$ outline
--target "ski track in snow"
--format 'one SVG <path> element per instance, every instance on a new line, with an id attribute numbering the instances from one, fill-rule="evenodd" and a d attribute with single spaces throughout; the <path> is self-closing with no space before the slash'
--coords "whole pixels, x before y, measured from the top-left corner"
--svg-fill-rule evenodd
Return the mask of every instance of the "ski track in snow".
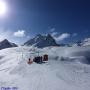
<path id="1" fill-rule="evenodd" d="M 47 63 L 39 64 L 34 63 L 30 65 L 27 64 L 28 57 L 30 57 L 30 52 L 34 52 L 27 47 L 22 48 L 20 47 L 17 48 L 1 50 L 0 52 L 0 56 L 4 56 L 4 57 L 0 59 L 0 87 L 18 87 L 18 90 L 90 90 L 90 66 L 85 64 L 74 62 L 60 61 L 60 59 L 56 60 L 55 61 L 56 56 L 60 56 L 59 57 L 63 55 L 62 52 L 67 56 L 67 51 L 65 51 L 65 49 L 69 50 L 69 48 L 53 48 L 48 50 L 50 51 L 47 52 L 48 48 L 42 50 L 36 49 L 37 50 L 43 53 L 40 54 L 47 53 L 48 53 L 50 57 L 49 56 L 49 61 Z M 59 49 L 61 50 L 58 50 Z"/>

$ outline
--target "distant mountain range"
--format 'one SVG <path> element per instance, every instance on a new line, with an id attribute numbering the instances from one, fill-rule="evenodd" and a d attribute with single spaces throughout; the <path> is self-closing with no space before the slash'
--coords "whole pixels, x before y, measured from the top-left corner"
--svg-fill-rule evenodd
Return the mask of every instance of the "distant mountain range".
<path id="1" fill-rule="evenodd" d="M 72 44 L 64 44 L 60 43 L 62 44 L 57 44 L 55 40 L 50 34 L 44 35 L 39 34 L 37 35 L 33 38 L 24 43 L 24 45 L 28 46 L 32 46 L 32 45 L 37 47 L 40 48 L 51 46 L 66 46 L 70 47 L 75 46 L 86 46 L 90 45 L 90 38 L 85 39 L 74 43 Z"/>
<path id="2" fill-rule="evenodd" d="M 90 38 L 86 38 L 86 39 L 79 41 L 71 45 L 74 46 L 90 46 Z"/>
<path id="3" fill-rule="evenodd" d="M 39 48 L 41 48 L 51 46 L 60 46 L 60 45 L 56 43 L 55 39 L 49 34 L 47 35 L 43 35 L 39 34 L 37 35 L 33 38 L 24 43 L 24 45 L 29 46 L 33 45 Z"/>
<path id="4" fill-rule="evenodd" d="M 23 46 L 34 46 L 40 48 L 42 48 L 50 46 L 64 46 L 62 47 L 66 46 L 68 47 L 81 46 L 79 47 L 84 46 L 90 46 L 90 38 L 85 39 L 72 44 L 64 44 L 60 43 L 62 44 L 57 44 L 57 43 L 53 37 L 49 34 L 45 35 L 37 34 L 39 35 L 37 35 L 33 38 L 24 43 Z M 16 47 L 19 46 L 14 43 L 10 42 L 6 39 L 4 39 L 4 40 L 0 42 L 0 51 L 2 49 L 14 47 Z"/>
<path id="5" fill-rule="evenodd" d="M 0 50 L 6 48 L 17 47 L 17 45 L 8 41 L 9 40 L 5 39 L 4 40 L 0 42 Z"/>

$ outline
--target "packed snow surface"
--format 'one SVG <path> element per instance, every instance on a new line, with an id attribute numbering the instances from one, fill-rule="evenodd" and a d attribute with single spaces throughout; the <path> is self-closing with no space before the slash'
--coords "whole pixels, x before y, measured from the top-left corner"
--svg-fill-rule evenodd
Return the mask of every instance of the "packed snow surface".
<path id="1" fill-rule="evenodd" d="M 90 57 L 90 49 L 89 45 L 88 47 L 49 47 L 42 49 L 35 48 L 22 46 L 23 47 L 19 47 L 8 49 L 0 50 L 0 89 L 3 87 L 8 87 L 12 88 L 13 87 L 17 87 L 17 90 L 90 90 L 90 61 L 89 63 Z M 27 64 L 28 59 L 29 57 L 32 58 L 38 55 L 37 51 L 38 53 L 39 51 L 39 55 L 49 54 L 49 61 L 41 64 L 33 63 L 30 65 Z"/>

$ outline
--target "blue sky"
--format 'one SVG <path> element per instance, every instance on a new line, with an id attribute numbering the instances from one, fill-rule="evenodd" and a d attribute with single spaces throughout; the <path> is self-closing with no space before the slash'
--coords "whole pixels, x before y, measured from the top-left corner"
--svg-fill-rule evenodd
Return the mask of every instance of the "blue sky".
<path id="1" fill-rule="evenodd" d="M 90 1 L 88 0 L 3 0 L 6 2 L 8 11 L 7 12 L 5 16 L 1 17 L 0 18 L 0 33 L 3 33 L 0 35 L 0 39 L 6 38 L 14 42 L 21 44 L 30 38 L 31 38 L 37 34 L 39 33 L 44 34 L 51 33 L 57 41 L 57 42 L 62 43 L 60 42 L 66 43 L 81 40 L 79 39 L 89 38 L 90 34 Z"/>

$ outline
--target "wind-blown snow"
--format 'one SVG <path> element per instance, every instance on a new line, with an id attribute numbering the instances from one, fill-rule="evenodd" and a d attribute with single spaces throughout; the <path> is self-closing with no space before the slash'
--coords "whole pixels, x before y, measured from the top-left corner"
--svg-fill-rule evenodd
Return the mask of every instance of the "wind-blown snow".
<path id="1" fill-rule="evenodd" d="M 88 47 L 49 47 L 42 49 L 34 48 L 30 47 L 26 47 L 22 46 L 23 47 L 19 47 L 8 49 L 0 50 L 0 88 L 3 87 L 17 87 L 18 89 L 19 90 L 90 90 L 90 68 L 89 63 L 90 57 L 89 52 L 90 54 L 90 49 L 89 45 Z M 49 61 L 45 63 L 41 64 L 38 64 L 34 63 L 30 65 L 27 64 L 28 58 L 30 57 L 32 58 L 38 54 L 32 54 L 36 52 L 40 52 L 40 55 L 47 54 L 49 55 Z"/>

